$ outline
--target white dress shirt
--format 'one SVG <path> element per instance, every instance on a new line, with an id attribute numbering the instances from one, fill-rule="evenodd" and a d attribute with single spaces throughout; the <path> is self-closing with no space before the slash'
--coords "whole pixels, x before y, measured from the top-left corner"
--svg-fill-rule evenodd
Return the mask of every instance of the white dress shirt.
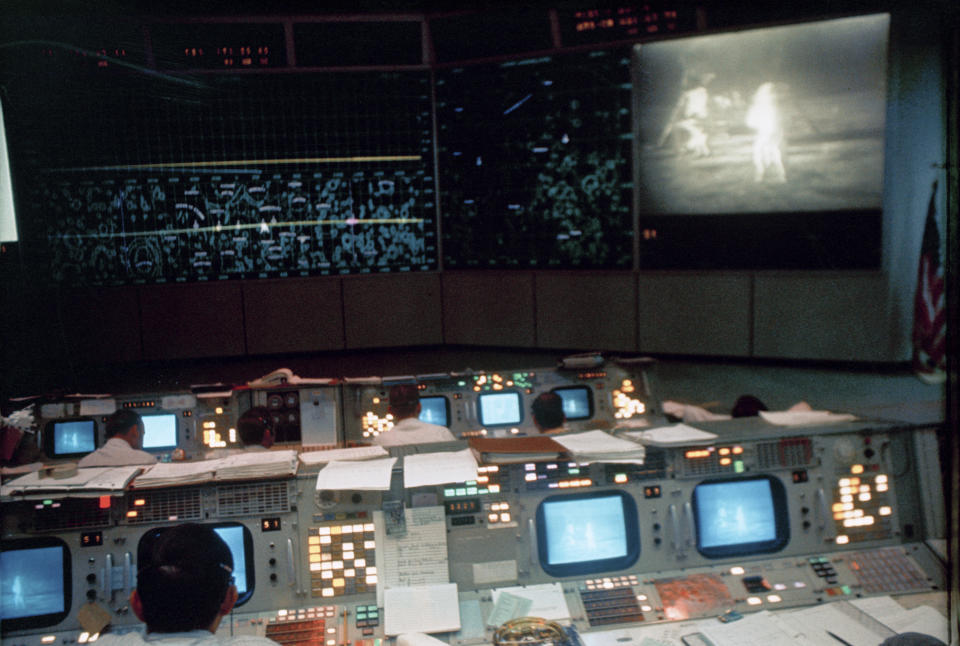
<path id="1" fill-rule="evenodd" d="M 430 423 L 424 422 L 415 417 L 409 417 L 399 421 L 388 431 L 379 435 L 374 439 L 375 443 L 385 447 L 438 442 L 456 441 L 456 438 L 448 428 Z"/>
<path id="2" fill-rule="evenodd" d="M 189 632 L 171 633 L 156 633 L 142 634 L 138 632 L 129 632 L 122 635 L 107 634 L 99 636 L 98 643 L 104 646 L 147 646 L 151 645 L 160 646 L 277 646 L 276 642 L 264 637 L 249 635 L 242 635 L 231 637 L 227 635 L 213 634 L 206 630 L 194 630 Z"/>
<path id="3" fill-rule="evenodd" d="M 83 457 L 78 463 L 79 467 L 125 466 L 130 465 L 153 464 L 157 462 L 157 458 L 148 452 L 132 448 L 126 440 L 116 437 L 107 440 L 105 444 L 95 451 Z"/>

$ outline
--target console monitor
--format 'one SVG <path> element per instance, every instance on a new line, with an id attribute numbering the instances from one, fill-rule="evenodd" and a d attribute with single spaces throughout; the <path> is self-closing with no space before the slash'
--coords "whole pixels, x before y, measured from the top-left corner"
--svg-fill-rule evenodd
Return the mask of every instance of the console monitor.
<path id="1" fill-rule="evenodd" d="M 234 561 L 233 570 L 233 577 L 238 593 L 237 607 L 246 603 L 253 594 L 255 587 L 254 558 L 253 538 L 248 528 L 241 524 L 230 522 L 211 524 L 215 532 L 222 538 L 229 548 Z M 150 530 L 142 536 L 138 545 L 138 568 L 143 569 L 149 562 L 149 556 L 154 542 L 168 527 L 162 527 Z"/>
<path id="2" fill-rule="evenodd" d="M 621 491 L 590 491 L 584 493 L 556 495 L 545 498 L 538 507 L 536 513 L 537 545 L 540 565 L 547 574 L 557 577 L 577 576 L 624 569 L 633 565 L 639 557 L 640 549 L 637 508 L 633 498 Z"/>
<path id="3" fill-rule="evenodd" d="M 515 391 L 480 393 L 477 400 L 477 405 L 481 426 L 496 426 L 517 425 L 523 420 L 523 413 L 520 393 Z"/>
<path id="4" fill-rule="evenodd" d="M 562 401 L 564 414 L 567 420 L 580 420 L 593 418 L 594 408 L 592 393 L 590 388 L 586 386 L 571 386 L 569 387 L 560 387 L 552 390 L 561 397 Z"/>
<path id="5" fill-rule="evenodd" d="M 706 558 L 722 558 L 780 551 L 789 542 L 789 521 L 785 489 L 779 480 L 769 475 L 745 478 L 704 481 L 694 488 L 692 503 L 697 532 L 697 550 Z"/>
<path id="6" fill-rule="evenodd" d="M 178 443 L 178 427 L 176 414 L 170 413 L 169 414 L 147 415 L 142 416 L 144 427 L 143 449 L 148 451 L 169 450 L 176 448 Z"/>
<path id="7" fill-rule="evenodd" d="M 0 629 L 5 633 L 16 630 L 41 628 L 58 624 L 68 615 L 71 605 L 71 564 L 69 548 L 62 540 L 52 537 L 39 537 L 27 539 L 4 540 L 0 554 Z"/>
<path id="8" fill-rule="evenodd" d="M 428 397 L 420 397 L 421 411 L 419 415 L 419 420 L 425 422 L 447 427 L 449 424 L 449 404 L 447 398 L 443 396 L 430 396 Z"/>
<path id="9" fill-rule="evenodd" d="M 63 419 L 50 421 L 46 424 L 42 438 L 44 453 L 51 458 L 71 458 L 83 456 L 97 449 L 96 422 L 91 418 L 77 418 L 75 419 Z"/>

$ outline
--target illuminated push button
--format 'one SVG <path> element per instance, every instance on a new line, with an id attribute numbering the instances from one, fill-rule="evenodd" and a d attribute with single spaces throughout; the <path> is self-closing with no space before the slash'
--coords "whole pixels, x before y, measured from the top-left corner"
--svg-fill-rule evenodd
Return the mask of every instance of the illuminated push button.
<path id="1" fill-rule="evenodd" d="M 497 523 L 499 519 L 499 514 L 495 513 L 492 513 L 488 514 L 488 521 L 491 523 Z"/>
<path id="2" fill-rule="evenodd" d="M 730 574 L 736 576 L 743 575 L 745 572 L 744 568 L 740 566 L 735 566 L 730 569 Z"/>
<path id="3" fill-rule="evenodd" d="M 782 599 L 779 595 L 773 594 L 767 596 L 767 601 L 771 603 L 778 603 L 782 601 Z"/>
<path id="4" fill-rule="evenodd" d="M 787 589 L 787 585 L 782 583 L 778 583 L 774 584 L 774 589 L 778 591 L 782 591 Z"/>
<path id="5" fill-rule="evenodd" d="M 507 523 L 511 522 L 511 515 L 509 512 L 505 512 L 500 514 L 500 522 Z"/>
<path id="6" fill-rule="evenodd" d="M 652 611 L 652 607 L 648 605 L 642 605 L 641 607 L 641 611 L 644 612 L 650 612 Z"/>
<path id="7" fill-rule="evenodd" d="M 754 606 L 762 604 L 762 600 L 758 597 L 748 597 L 747 600 L 748 605 Z"/>

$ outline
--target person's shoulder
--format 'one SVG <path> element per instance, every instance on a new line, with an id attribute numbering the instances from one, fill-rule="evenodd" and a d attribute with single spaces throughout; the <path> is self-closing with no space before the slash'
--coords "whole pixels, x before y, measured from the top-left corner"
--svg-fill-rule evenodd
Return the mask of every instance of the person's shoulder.
<path id="1" fill-rule="evenodd" d="M 101 646 L 141 646 L 146 643 L 142 634 L 136 631 L 132 631 L 122 634 L 115 634 L 109 633 L 100 635 L 97 641 Z"/>

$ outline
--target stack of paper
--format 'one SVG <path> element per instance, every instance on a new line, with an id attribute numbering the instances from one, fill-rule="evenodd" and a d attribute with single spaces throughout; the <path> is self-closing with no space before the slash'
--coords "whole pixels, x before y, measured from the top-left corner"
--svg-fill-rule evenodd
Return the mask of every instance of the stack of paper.
<path id="1" fill-rule="evenodd" d="M 648 446 L 675 446 L 709 444 L 717 438 L 716 434 L 701 430 L 682 423 L 664 426 L 642 431 L 636 431 L 626 432 L 625 435 L 633 438 Z"/>
<path id="2" fill-rule="evenodd" d="M 316 490 L 389 490 L 393 467 L 397 459 L 396 457 L 361 461 L 343 462 L 334 461 L 329 463 L 318 474 Z"/>
<path id="3" fill-rule="evenodd" d="M 404 457 L 404 484 L 405 488 L 453 483 L 458 483 L 476 480 L 477 476 L 478 466 L 472 450 L 468 448 L 457 452 L 440 452 L 410 455 Z"/>
<path id="4" fill-rule="evenodd" d="M 77 469 L 77 475 L 67 478 L 42 478 L 39 472 L 32 472 L 10 481 L 0 488 L 0 495 L 5 497 L 19 495 L 28 496 L 55 493 L 96 496 L 108 492 L 124 490 L 129 482 L 145 467 L 141 466 L 123 466 L 121 467 L 98 467 Z"/>
<path id="5" fill-rule="evenodd" d="M 134 482 L 134 488 L 142 488 L 163 487 L 176 485 L 180 486 L 208 482 L 213 480 L 215 471 L 222 460 L 204 460 L 206 461 L 159 463 L 151 466 L 140 476 Z"/>
<path id="6" fill-rule="evenodd" d="M 373 446 L 355 447 L 304 452 L 300 453 L 300 461 L 305 465 L 314 465 L 326 463 L 334 461 L 346 461 L 363 460 L 384 457 L 389 455 L 388 451 L 381 446 L 375 445 Z"/>
<path id="7" fill-rule="evenodd" d="M 575 461 L 582 462 L 617 462 L 638 463 L 642 464 L 645 456 L 645 449 L 643 445 L 631 440 L 613 436 L 601 430 L 594 430 L 580 433 L 553 436 L 556 442 L 565 447 Z"/>
<path id="8" fill-rule="evenodd" d="M 218 461 L 215 476 L 215 480 L 225 480 L 280 477 L 292 475 L 296 473 L 298 462 L 297 452 L 293 450 L 284 450 L 280 451 L 265 451 L 249 452 L 231 455 Z"/>
<path id="9" fill-rule="evenodd" d="M 797 426 L 825 424 L 856 420 L 856 416 L 850 414 L 833 413 L 829 411 L 799 410 L 794 411 L 760 411 L 759 415 L 766 421 L 772 424 L 787 426 Z"/>

